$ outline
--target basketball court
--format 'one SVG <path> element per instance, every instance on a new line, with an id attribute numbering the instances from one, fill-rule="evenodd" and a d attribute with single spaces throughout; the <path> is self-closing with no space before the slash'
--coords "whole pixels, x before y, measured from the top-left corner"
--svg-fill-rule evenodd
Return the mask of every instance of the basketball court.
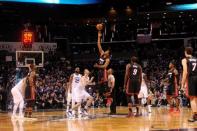
<path id="1" fill-rule="evenodd" d="M 137 117 L 126 118 L 127 108 L 125 107 L 117 107 L 118 114 L 114 115 L 108 115 L 107 113 L 108 109 L 102 108 L 91 109 L 89 118 L 72 119 L 68 119 L 63 115 L 65 115 L 65 111 L 43 111 L 35 112 L 33 118 L 15 119 L 11 119 L 11 113 L 0 113 L 0 131 L 23 131 L 30 130 L 49 131 L 53 130 L 60 131 L 126 131 L 124 130 L 131 131 L 140 131 L 159 130 L 163 130 L 178 131 L 176 130 L 185 131 L 197 131 L 197 122 L 192 123 L 186 122 L 190 115 L 191 110 L 187 108 L 182 108 L 180 113 L 169 113 L 166 107 L 154 107 L 151 114 L 149 114 L 144 111 L 143 116 Z"/>

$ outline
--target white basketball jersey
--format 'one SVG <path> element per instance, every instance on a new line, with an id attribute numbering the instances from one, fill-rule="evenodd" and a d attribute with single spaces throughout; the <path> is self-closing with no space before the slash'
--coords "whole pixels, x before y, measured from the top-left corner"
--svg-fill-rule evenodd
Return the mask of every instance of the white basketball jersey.
<path id="1" fill-rule="evenodd" d="M 80 84 L 81 74 L 75 74 L 74 72 L 73 76 L 72 85 L 72 89 L 78 87 L 79 87 Z"/>

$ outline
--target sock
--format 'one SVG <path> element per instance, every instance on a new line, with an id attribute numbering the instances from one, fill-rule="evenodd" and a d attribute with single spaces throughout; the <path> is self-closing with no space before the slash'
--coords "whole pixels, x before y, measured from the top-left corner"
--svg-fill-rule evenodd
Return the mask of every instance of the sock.
<path id="1" fill-rule="evenodd" d="M 66 113 L 67 112 L 69 111 L 69 105 L 67 105 Z"/>
<path id="2" fill-rule="evenodd" d="M 78 114 L 79 114 L 83 113 L 81 111 L 81 106 L 79 106 L 78 109 Z"/>
<path id="3" fill-rule="evenodd" d="M 69 100 L 68 99 L 67 106 L 66 112 L 68 112 L 70 108 L 71 104 L 71 101 Z"/>
<path id="4" fill-rule="evenodd" d="M 148 112 L 151 112 L 151 105 L 148 105 Z"/>
<path id="5" fill-rule="evenodd" d="M 76 111 L 74 110 L 72 110 L 72 115 L 75 115 Z"/>

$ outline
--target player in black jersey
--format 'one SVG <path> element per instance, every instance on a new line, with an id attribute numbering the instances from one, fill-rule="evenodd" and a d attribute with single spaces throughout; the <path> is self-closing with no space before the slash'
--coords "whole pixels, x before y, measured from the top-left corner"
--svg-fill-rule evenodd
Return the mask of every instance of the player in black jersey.
<path id="1" fill-rule="evenodd" d="M 99 60 L 94 65 L 95 68 L 98 69 L 97 75 L 96 79 L 97 77 L 97 84 L 98 82 L 97 86 L 99 87 L 99 93 L 102 97 L 103 96 L 107 88 L 107 69 L 110 63 L 111 50 L 109 47 L 105 52 L 102 48 L 101 44 L 101 40 L 102 34 L 103 24 L 97 24 L 96 27 L 98 31 L 98 40 L 97 45 L 99 52 Z"/>
<path id="2" fill-rule="evenodd" d="M 98 74 L 98 83 L 103 84 L 101 83 L 107 82 L 107 67 L 108 67 L 110 63 L 111 50 L 109 47 L 105 52 L 102 48 L 101 43 L 102 32 L 101 32 L 103 28 L 103 24 L 97 24 L 96 29 L 97 27 L 98 33 L 98 40 L 97 44 L 99 52 L 99 55 L 100 57 L 97 63 L 95 64 L 94 65 L 95 68 L 99 69 Z"/>
<path id="3" fill-rule="evenodd" d="M 179 99 L 177 98 L 178 96 L 178 85 L 179 77 L 178 72 L 176 68 L 176 64 L 174 60 L 172 60 L 169 65 L 169 69 L 167 77 L 168 86 L 166 94 L 167 94 L 167 98 L 168 102 L 170 105 L 170 111 L 174 111 L 173 106 L 173 102 L 175 99 L 176 105 L 176 111 L 179 111 Z"/>
<path id="4" fill-rule="evenodd" d="M 194 122 L 197 121 L 197 58 L 196 58 L 192 56 L 193 50 L 191 47 L 186 47 L 185 50 L 185 57 L 186 58 L 182 59 L 183 72 L 181 86 L 182 88 L 186 87 L 185 91 L 186 95 L 190 98 L 191 107 L 193 115 L 192 116 L 188 121 L 190 122 Z"/>
<path id="5" fill-rule="evenodd" d="M 126 92 L 127 96 L 128 107 L 129 111 L 128 116 L 129 118 L 132 114 L 132 106 L 135 107 L 136 107 L 137 113 L 136 115 L 140 115 L 141 114 L 140 111 L 140 107 L 139 107 L 141 100 L 138 99 L 138 95 L 140 90 L 142 78 L 142 70 L 141 66 L 137 63 L 137 57 L 132 57 L 131 59 L 131 63 L 130 63 L 126 65 L 126 69 L 124 83 L 124 88 Z M 134 98 L 133 102 L 132 99 L 132 98 Z"/>

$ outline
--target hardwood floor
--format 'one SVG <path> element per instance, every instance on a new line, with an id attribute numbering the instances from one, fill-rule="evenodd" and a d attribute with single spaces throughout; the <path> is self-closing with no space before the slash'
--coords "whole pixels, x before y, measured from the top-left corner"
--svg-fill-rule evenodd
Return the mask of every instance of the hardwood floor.
<path id="1" fill-rule="evenodd" d="M 161 130 L 170 130 L 174 129 L 173 131 L 186 129 L 184 131 L 190 130 L 193 131 L 197 131 L 197 122 L 191 123 L 187 122 L 187 120 L 191 114 L 191 109 L 185 108 L 181 109 L 180 113 L 169 113 L 165 107 L 152 108 L 152 113 L 148 114 L 144 109 L 143 116 L 137 117 L 126 118 L 127 108 L 125 107 L 117 107 L 117 115 L 112 115 L 110 116 L 105 113 L 109 110 L 105 108 L 95 109 L 90 111 L 91 115 L 91 119 L 68 119 L 64 117 L 64 111 L 39 112 L 34 112 L 34 118 L 30 119 L 11 119 L 11 113 L 0 113 L 0 131 L 33 131 L 31 130 L 40 131 L 138 131 Z"/>

